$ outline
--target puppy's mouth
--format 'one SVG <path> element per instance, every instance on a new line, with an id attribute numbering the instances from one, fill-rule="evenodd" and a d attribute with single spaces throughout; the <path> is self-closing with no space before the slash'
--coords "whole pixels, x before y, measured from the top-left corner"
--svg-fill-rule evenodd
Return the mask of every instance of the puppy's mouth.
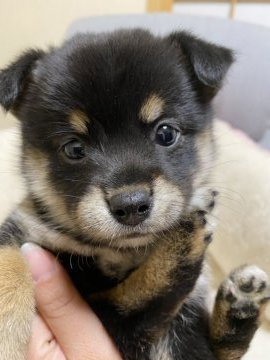
<path id="1" fill-rule="evenodd" d="M 184 197 L 178 187 L 170 183 L 161 176 L 154 181 L 150 192 L 146 186 L 136 187 L 137 189 L 125 187 L 125 192 L 121 191 L 114 193 L 109 200 L 105 196 L 101 188 L 95 187 L 84 196 L 77 209 L 77 218 L 78 220 L 76 225 L 85 236 L 101 244 L 119 248 L 145 246 L 150 243 L 155 241 L 159 234 L 170 229 L 177 224 L 186 205 Z"/>
<path id="2" fill-rule="evenodd" d="M 126 248 L 126 249 L 130 248 L 139 249 L 139 248 L 147 246 L 155 242 L 156 238 L 157 237 L 152 234 L 140 234 L 136 233 L 132 234 L 132 233 L 125 236 L 113 239 L 114 240 L 109 241 L 108 246 L 109 247 L 113 248 L 122 249 Z"/>
<path id="3" fill-rule="evenodd" d="M 126 240 L 134 238 L 139 238 L 144 236 L 146 235 L 138 232 L 132 232 L 134 233 L 130 233 L 125 236 L 125 239 L 128 239 Z"/>
<path id="4" fill-rule="evenodd" d="M 149 221 L 145 224 L 142 224 L 134 226 L 129 225 L 129 226 L 119 224 L 115 224 L 113 219 L 111 228 L 107 229 L 99 229 L 98 233 L 97 231 L 92 231 L 90 227 L 85 233 L 85 234 L 89 240 L 90 245 L 94 244 L 98 247 L 105 247 L 117 249 L 121 249 L 138 248 L 147 246 L 155 241 L 158 237 L 158 233 L 153 231 L 150 226 Z"/>

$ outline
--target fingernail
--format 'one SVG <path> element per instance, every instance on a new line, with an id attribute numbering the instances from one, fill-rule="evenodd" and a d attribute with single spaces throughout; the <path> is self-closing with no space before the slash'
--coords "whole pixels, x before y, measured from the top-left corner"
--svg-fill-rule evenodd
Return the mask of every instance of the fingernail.
<path id="1" fill-rule="evenodd" d="M 37 282 L 45 278 L 49 275 L 56 270 L 56 262 L 52 255 L 47 252 L 37 245 L 32 243 L 26 243 L 21 246 L 21 251 L 24 257 L 28 263 L 31 271 L 32 276 L 34 281 Z"/>

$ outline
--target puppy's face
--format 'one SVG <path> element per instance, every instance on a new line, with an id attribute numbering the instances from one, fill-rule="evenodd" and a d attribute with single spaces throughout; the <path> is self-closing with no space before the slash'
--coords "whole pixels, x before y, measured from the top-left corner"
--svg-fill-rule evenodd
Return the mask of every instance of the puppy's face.
<path id="1" fill-rule="evenodd" d="M 8 68 L 0 73 L 0 103 L 7 109 L 11 109 L 21 122 L 23 137 L 23 169 L 30 193 L 38 212 L 47 221 L 74 235 L 76 240 L 88 245 L 95 244 L 117 248 L 144 246 L 153 241 L 159 234 L 176 226 L 194 194 L 206 181 L 213 154 L 213 145 L 211 133 L 211 100 L 219 88 L 232 59 L 229 50 L 208 44 L 185 33 L 176 33 L 164 38 L 157 38 L 143 30 L 132 30 L 103 35 L 78 35 L 59 48 L 46 53 L 30 51 L 22 56 Z"/>

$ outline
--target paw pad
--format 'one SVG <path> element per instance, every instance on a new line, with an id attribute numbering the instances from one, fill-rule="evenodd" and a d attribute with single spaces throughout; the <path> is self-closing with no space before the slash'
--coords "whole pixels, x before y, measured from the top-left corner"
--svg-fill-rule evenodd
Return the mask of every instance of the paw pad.
<path id="1" fill-rule="evenodd" d="M 230 304 L 230 307 L 236 318 L 243 319 L 256 315 L 260 308 L 260 306 L 270 298 L 270 288 L 267 274 L 257 266 L 252 265 L 250 266 L 243 266 L 233 271 L 223 284 L 221 289 L 225 300 Z"/>

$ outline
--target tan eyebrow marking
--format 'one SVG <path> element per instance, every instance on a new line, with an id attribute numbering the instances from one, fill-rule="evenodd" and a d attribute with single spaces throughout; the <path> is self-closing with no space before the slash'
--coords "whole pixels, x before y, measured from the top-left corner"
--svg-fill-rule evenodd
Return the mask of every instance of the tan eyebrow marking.
<path id="1" fill-rule="evenodd" d="M 90 120 L 86 114 L 79 110 L 75 110 L 71 112 L 69 119 L 71 125 L 74 130 L 81 134 L 86 135 L 89 133 L 88 130 L 87 124 L 91 123 L 90 122 Z"/>
<path id="2" fill-rule="evenodd" d="M 141 109 L 140 112 L 140 118 L 141 116 L 143 122 L 148 123 L 150 123 L 157 119 L 161 114 L 162 116 L 164 105 L 164 100 L 157 95 L 155 94 L 151 94 L 146 100 L 143 104 Z"/>

